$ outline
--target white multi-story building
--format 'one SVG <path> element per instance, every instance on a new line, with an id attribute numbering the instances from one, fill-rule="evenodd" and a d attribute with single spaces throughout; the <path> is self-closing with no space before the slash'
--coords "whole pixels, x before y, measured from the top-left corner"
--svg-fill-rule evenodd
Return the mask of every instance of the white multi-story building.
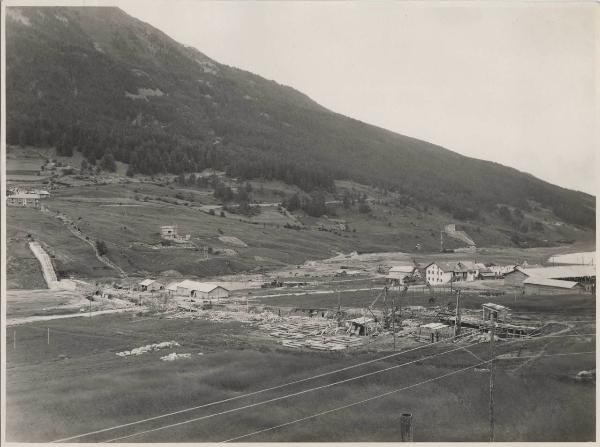
<path id="1" fill-rule="evenodd" d="M 434 262 L 427 266 L 425 270 L 425 278 L 428 284 L 433 285 L 444 284 L 448 283 L 452 281 L 455 265 L 451 263 L 443 262 Z"/>

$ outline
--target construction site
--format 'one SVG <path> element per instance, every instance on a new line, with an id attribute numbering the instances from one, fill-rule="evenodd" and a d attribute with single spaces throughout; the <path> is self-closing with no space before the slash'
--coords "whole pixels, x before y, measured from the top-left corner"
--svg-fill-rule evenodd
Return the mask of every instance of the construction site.
<path id="1" fill-rule="evenodd" d="M 412 255 L 404 253 L 339 253 L 329 258 L 284 265 L 269 271 L 200 277 L 167 270 L 160 273 L 132 274 L 114 262 L 114 255 L 88 237 L 79 221 L 56 211 L 51 217 L 71 233 L 110 277 L 67 276 L 57 270 L 56 248 L 33 234 L 24 234 L 24 246 L 39 269 L 45 288 L 9 290 L 7 294 L 7 435 L 16 442 L 59 442 L 328 441 L 377 441 L 588 440 L 595 427 L 595 273 L 591 265 L 541 266 L 511 263 L 502 251 L 459 251 Z M 152 225 L 162 242 L 153 244 L 153 257 L 180 250 L 199 253 L 199 266 L 215 255 L 178 225 Z M 216 240 L 240 250 L 248 249 L 239 237 L 218 233 Z M 466 245 L 466 236 L 454 227 L 442 231 L 446 242 L 451 233 Z M 513 411 L 516 405 L 531 415 L 527 422 Z M 556 417 L 556 407 L 564 424 L 548 423 Z M 51 211 L 35 211 L 47 217 Z"/>

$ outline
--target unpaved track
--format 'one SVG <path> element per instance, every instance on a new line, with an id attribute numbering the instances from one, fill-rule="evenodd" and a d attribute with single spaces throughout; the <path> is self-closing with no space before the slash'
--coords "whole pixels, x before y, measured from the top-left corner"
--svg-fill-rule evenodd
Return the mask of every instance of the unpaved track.
<path id="1" fill-rule="evenodd" d="M 96 258 L 101 262 L 111 268 L 119 272 L 120 276 L 124 278 L 128 276 L 126 272 L 116 264 L 106 257 L 100 254 L 95 244 L 92 240 L 87 238 L 81 231 L 75 228 L 73 222 L 66 218 L 62 218 L 57 214 L 53 214 L 47 207 L 42 211 L 52 215 L 56 218 L 67 227 L 72 234 L 84 242 L 91 246 L 94 251 Z"/>
<path id="2" fill-rule="evenodd" d="M 69 314 L 36 316 L 11 318 L 6 318 L 6 326 L 13 326 L 41 321 L 45 321 L 68 318 L 83 317 L 87 317 L 87 318 L 99 315 L 128 312 L 133 311 L 138 311 L 142 312 L 148 309 L 144 308 L 146 307 L 132 306 L 127 308 L 111 309 L 88 312 L 81 312 Z"/>

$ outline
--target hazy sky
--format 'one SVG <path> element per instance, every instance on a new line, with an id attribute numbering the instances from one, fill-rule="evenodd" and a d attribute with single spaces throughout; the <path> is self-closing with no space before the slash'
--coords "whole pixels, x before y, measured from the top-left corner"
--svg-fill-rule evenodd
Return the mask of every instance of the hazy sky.
<path id="1" fill-rule="evenodd" d="M 595 193 L 595 153 L 599 143 L 597 98 L 599 15 L 594 3 L 494 3 L 324 2 L 254 2 L 134 1 L 117 3 L 128 13 L 155 26 L 182 43 L 193 46 L 220 62 L 242 68 L 298 89 L 329 109 L 400 133 L 430 141 L 465 155 L 494 161 L 511 166 L 562 186 Z"/>

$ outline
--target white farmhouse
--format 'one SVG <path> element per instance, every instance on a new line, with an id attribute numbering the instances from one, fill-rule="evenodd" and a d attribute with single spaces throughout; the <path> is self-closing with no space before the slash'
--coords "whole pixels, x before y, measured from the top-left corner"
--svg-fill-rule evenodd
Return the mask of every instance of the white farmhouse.
<path id="1" fill-rule="evenodd" d="M 426 280 L 428 284 L 432 285 L 445 284 L 451 282 L 454 273 L 455 265 L 451 263 L 443 262 L 434 262 L 427 266 L 425 270 Z"/>

